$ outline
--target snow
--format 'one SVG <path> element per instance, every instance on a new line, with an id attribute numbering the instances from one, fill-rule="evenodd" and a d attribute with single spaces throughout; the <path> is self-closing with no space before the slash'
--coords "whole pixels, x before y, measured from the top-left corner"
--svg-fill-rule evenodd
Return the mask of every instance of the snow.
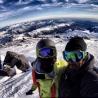
<path id="1" fill-rule="evenodd" d="M 9 77 L 4 77 L 4 78 L 0 80 L 0 98 L 23 98 L 20 96 L 24 94 L 22 93 L 24 93 L 30 89 L 32 85 L 31 72 L 32 71 L 29 71 L 25 73 L 18 74 L 11 78 Z"/>
<path id="2" fill-rule="evenodd" d="M 38 91 L 34 91 L 36 92 L 32 95 L 28 96 L 24 95 L 26 94 L 24 93 L 30 89 L 32 85 L 32 81 L 31 70 L 25 73 L 21 73 L 21 72 L 19 73 L 15 76 L 11 78 L 9 77 L 4 77 L 0 79 L 0 98 L 38 98 Z M 24 43 L 22 46 L 16 46 L 18 47 L 13 46 L 1 49 L 1 53 L 0 53 L 1 55 L 5 55 L 7 50 L 13 51 L 24 54 L 27 58 L 28 57 L 29 60 L 31 61 L 35 60 L 33 59 L 36 58 L 36 50 L 35 52 L 37 42 L 39 41 L 39 37 L 38 39 L 33 39 L 31 43 L 29 44 L 28 45 L 26 48 Z M 88 40 L 85 40 L 87 44 L 88 48 L 87 51 L 91 53 L 96 57 L 94 58 L 98 58 L 98 51 L 97 53 L 98 46 L 98 40 L 96 39 L 92 39 Z M 58 54 L 57 53 L 58 59 L 63 59 L 62 57 L 62 53 L 59 52 L 60 51 L 62 52 L 64 49 L 67 42 L 68 41 L 66 41 L 62 39 L 56 38 L 51 38 L 55 43 L 57 48 Z"/>
<path id="3" fill-rule="evenodd" d="M 10 37 L 12 33 L 13 35 L 14 36 L 10 38 L 14 39 L 10 42 L 6 42 L 6 44 L 0 47 L 0 52 L 1 60 L 3 61 L 7 51 L 9 50 L 12 51 L 16 52 L 20 54 L 24 54 L 29 61 L 29 63 L 30 63 L 35 60 L 36 56 L 36 46 L 37 42 L 44 37 L 48 37 L 55 42 L 55 43 L 57 50 L 57 59 L 63 59 L 62 54 L 62 52 L 65 48 L 67 42 L 70 37 L 78 35 L 79 36 L 83 37 L 87 37 L 85 40 L 87 44 L 87 52 L 89 52 L 94 55 L 97 64 L 96 65 L 98 65 L 98 60 L 97 62 L 98 56 L 98 50 L 97 52 L 98 46 L 98 33 L 93 32 L 89 32 L 91 31 L 86 29 L 86 28 L 79 30 L 76 27 L 75 30 L 72 30 L 72 26 L 71 25 L 75 22 L 71 20 L 69 21 L 71 22 L 66 22 L 62 20 L 60 20 L 57 22 L 52 20 L 51 21 L 47 21 L 31 22 L 24 23 L 12 25 L 5 29 L 4 28 L 4 32 L 0 32 L 0 41 L 4 41 L 3 38 L 4 37 Z M 18 74 L 12 77 L 1 77 L 0 75 L 0 98 L 39 98 L 38 91 L 38 89 L 34 92 L 35 93 L 29 96 L 26 96 L 25 94 L 31 87 L 33 83 L 32 82 L 32 77 L 31 72 L 32 74 L 32 68 L 27 72 L 22 73 L 15 65 L 16 73 Z M 18 30 L 23 31 L 28 28 L 34 25 L 35 26 L 34 24 L 38 25 L 39 27 L 31 31 L 32 32 L 27 32 L 27 33 L 37 34 L 41 34 L 41 31 L 45 31 L 45 32 L 45 34 L 43 35 L 40 35 L 40 37 L 42 36 L 42 38 L 38 38 L 29 37 L 25 36 L 24 32 L 22 33 L 21 31 L 21 34 L 16 32 Z M 55 38 L 52 34 L 48 34 L 48 32 L 46 32 L 46 31 L 50 31 L 55 29 L 58 28 L 62 30 L 62 29 L 60 28 L 68 26 L 69 26 L 69 29 L 66 30 L 66 32 L 60 34 L 60 31 L 57 35 L 54 30 L 54 33 L 60 38 Z M 20 41 L 24 39 L 27 39 L 22 42 Z M 95 24 L 94 27 L 97 27 L 98 25 Z M 10 30 L 13 31 L 10 35 Z M 62 33 L 64 31 L 63 29 Z M 2 42 L 0 43 L 1 45 L 2 43 Z M 47 35 L 45 35 L 46 34 L 47 33 Z M 60 21 L 60 24 L 59 22 Z M 49 25 L 46 25 L 47 24 Z"/>

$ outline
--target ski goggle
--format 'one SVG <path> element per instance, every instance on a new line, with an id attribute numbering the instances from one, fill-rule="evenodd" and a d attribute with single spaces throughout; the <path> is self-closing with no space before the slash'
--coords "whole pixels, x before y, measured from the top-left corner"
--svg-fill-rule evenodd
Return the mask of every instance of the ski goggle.
<path id="1" fill-rule="evenodd" d="M 43 58 L 47 58 L 54 57 L 56 54 L 56 52 L 54 48 L 50 47 L 44 47 L 46 48 L 38 49 L 37 52 L 37 56 Z"/>
<path id="2" fill-rule="evenodd" d="M 85 59 L 86 55 L 87 57 L 87 52 L 81 51 L 73 51 L 69 52 L 67 51 L 63 51 L 63 57 L 66 61 L 71 62 L 78 62 L 84 59 Z"/>

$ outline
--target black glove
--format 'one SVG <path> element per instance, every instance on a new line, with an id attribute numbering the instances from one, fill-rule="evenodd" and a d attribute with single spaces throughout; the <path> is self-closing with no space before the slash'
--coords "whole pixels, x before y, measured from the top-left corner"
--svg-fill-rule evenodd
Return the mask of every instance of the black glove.
<path id="1" fill-rule="evenodd" d="M 32 95 L 33 93 L 32 89 L 27 92 L 26 91 L 26 95 Z"/>
<path id="2" fill-rule="evenodd" d="M 35 90 L 36 90 L 37 86 L 35 85 L 34 84 L 30 90 L 26 92 L 26 95 L 32 95 Z"/>

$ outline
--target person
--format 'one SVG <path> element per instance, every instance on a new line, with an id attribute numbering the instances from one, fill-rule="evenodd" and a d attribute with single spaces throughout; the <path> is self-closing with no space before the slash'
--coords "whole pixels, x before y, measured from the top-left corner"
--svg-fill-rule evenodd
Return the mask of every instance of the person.
<path id="1" fill-rule="evenodd" d="M 66 61 L 62 60 L 57 60 L 57 52 L 55 44 L 52 40 L 48 39 L 42 39 L 39 41 L 38 42 L 36 46 L 36 54 L 37 58 L 36 59 L 32 64 L 33 68 L 32 73 L 33 84 L 32 89 L 27 92 L 26 95 L 28 95 L 32 94 L 32 93 L 38 86 L 39 92 L 39 97 L 44 98 L 56 98 L 58 95 L 58 81 L 60 76 L 64 69 L 65 68 L 66 68 L 68 64 L 67 63 Z"/>
<path id="2" fill-rule="evenodd" d="M 68 63 L 68 66 L 64 71 L 61 76 L 59 83 L 59 98 L 98 98 L 98 74 L 94 69 L 95 60 L 93 55 L 90 53 L 86 51 L 87 47 L 87 45 L 83 38 L 81 37 L 76 36 L 72 38 L 71 38 L 67 44 L 64 51 L 63 50 L 63 55 L 64 61 L 65 59 Z"/>

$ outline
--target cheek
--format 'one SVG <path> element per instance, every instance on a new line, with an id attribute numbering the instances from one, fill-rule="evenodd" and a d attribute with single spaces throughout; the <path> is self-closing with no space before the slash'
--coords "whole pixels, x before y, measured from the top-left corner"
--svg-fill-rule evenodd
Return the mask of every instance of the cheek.
<path id="1" fill-rule="evenodd" d="M 69 68 L 74 69 L 79 69 L 80 68 L 80 64 L 78 63 L 71 63 L 70 65 L 69 63 Z"/>

